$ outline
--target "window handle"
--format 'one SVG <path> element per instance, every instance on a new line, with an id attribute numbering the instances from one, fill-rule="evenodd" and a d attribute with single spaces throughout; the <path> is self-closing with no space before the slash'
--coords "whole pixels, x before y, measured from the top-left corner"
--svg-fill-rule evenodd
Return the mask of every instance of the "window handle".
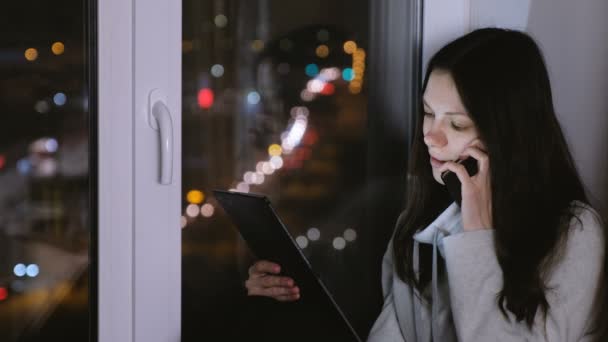
<path id="1" fill-rule="evenodd" d="M 160 173 L 159 180 L 160 184 L 167 185 L 172 183 L 173 159 L 173 127 L 172 118 L 169 109 L 163 100 L 158 97 L 158 89 L 154 89 L 150 94 L 149 101 L 150 106 L 149 113 L 149 123 L 152 128 L 159 131 L 160 143 Z"/>

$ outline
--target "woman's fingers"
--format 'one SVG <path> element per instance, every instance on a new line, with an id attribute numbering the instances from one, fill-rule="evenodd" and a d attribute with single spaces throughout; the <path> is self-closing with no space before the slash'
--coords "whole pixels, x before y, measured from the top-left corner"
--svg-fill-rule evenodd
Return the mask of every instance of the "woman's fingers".
<path id="1" fill-rule="evenodd" d="M 295 296 L 299 297 L 299 287 L 264 287 L 257 286 L 248 288 L 248 296 L 264 296 L 274 298 L 278 300 L 281 299 L 287 299 Z"/>
<path id="2" fill-rule="evenodd" d="M 269 261 L 264 260 L 260 260 L 255 263 L 251 266 L 250 267 L 248 271 L 250 276 L 258 276 L 263 275 L 267 273 L 273 274 L 277 274 L 280 273 L 280 265 L 277 264 Z"/>
<path id="3" fill-rule="evenodd" d="M 471 146 L 464 150 L 461 158 L 463 159 L 469 156 L 470 156 L 477 160 L 479 169 L 480 172 L 487 173 L 489 169 L 489 159 L 487 154 L 482 150 L 476 147 Z"/>

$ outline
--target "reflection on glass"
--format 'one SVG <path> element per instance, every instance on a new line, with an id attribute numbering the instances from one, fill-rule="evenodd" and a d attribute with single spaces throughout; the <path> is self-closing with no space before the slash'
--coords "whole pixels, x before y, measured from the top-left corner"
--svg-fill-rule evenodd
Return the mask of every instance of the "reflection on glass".
<path id="1" fill-rule="evenodd" d="M 61 0 L 50 2 L 3 2 L 2 43 L 0 50 L 0 111 L 2 115 L 0 141 L 0 341 L 88 341 L 89 317 L 89 290 L 88 277 L 90 230 L 89 205 L 89 116 L 86 104 L 88 99 L 86 50 L 86 1 Z"/>
<path id="2" fill-rule="evenodd" d="M 360 244 L 355 235 L 358 229 L 373 229 L 364 226 L 367 149 L 366 51 L 368 44 L 368 1 L 233 1 L 227 0 L 207 1 L 183 0 L 183 217 L 183 326 L 183 341 L 219 338 L 247 338 L 254 323 L 246 316 L 254 312 L 260 318 L 265 315 L 264 306 L 245 296 L 243 284 L 252 258 L 246 246 L 212 196 L 206 196 L 199 204 L 192 200 L 197 190 L 209 195 L 213 189 L 262 193 L 269 196 L 301 248 L 355 321 L 358 313 L 346 302 L 361 294 L 361 286 L 350 286 L 353 277 L 370 275 L 357 273 L 368 260 L 358 259 Z"/>

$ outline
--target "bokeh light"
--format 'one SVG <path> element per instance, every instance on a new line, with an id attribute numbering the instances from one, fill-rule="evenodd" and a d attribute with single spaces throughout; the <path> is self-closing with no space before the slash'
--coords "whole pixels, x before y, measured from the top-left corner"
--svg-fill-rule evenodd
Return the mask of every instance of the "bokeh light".
<path id="1" fill-rule="evenodd" d="M 337 250 L 341 250 L 345 248 L 346 244 L 346 242 L 344 238 L 340 237 L 337 237 L 333 239 L 332 243 L 333 247 Z"/>
<path id="2" fill-rule="evenodd" d="M 355 230 L 351 228 L 347 228 L 344 232 L 343 235 L 345 240 L 349 242 L 356 240 L 357 236 L 357 234 Z"/>
<path id="3" fill-rule="evenodd" d="M 62 92 L 57 92 L 53 97 L 53 102 L 58 106 L 64 106 L 67 101 L 67 96 Z"/>
<path id="4" fill-rule="evenodd" d="M 185 228 L 186 227 L 188 222 L 186 217 L 182 215 L 180 218 L 180 224 L 181 228 Z"/>
<path id="5" fill-rule="evenodd" d="M 254 40 L 251 44 L 251 49 L 255 52 L 259 52 L 263 50 L 265 45 L 263 41 L 258 39 L 259 40 Z"/>
<path id="6" fill-rule="evenodd" d="M 40 100 L 42 101 L 37 101 L 35 105 L 34 104 L 34 109 L 39 113 L 44 114 L 42 113 L 46 113 L 49 111 L 50 107 L 49 103 L 46 101 Z"/>
<path id="7" fill-rule="evenodd" d="M 351 81 L 354 79 L 355 75 L 355 74 L 352 68 L 345 68 L 342 73 L 342 76 L 345 81 Z"/>
<path id="8" fill-rule="evenodd" d="M 51 47 L 51 51 L 56 55 L 60 55 L 64 53 L 65 49 L 65 47 L 63 43 L 61 42 L 54 42 Z"/>
<path id="9" fill-rule="evenodd" d="M 36 277 L 39 273 L 39 269 L 38 265 L 34 264 L 31 264 L 27 266 L 26 270 L 26 274 L 30 277 Z"/>
<path id="10" fill-rule="evenodd" d="M 6 163 L 6 157 L 4 155 L 0 155 L 0 169 L 4 168 L 4 167 Z"/>
<path id="11" fill-rule="evenodd" d="M 195 190 L 190 190 L 187 194 L 186 198 L 189 204 L 199 204 L 203 202 L 205 198 L 205 196 L 203 192 L 199 190 L 193 189 Z"/>
<path id="12" fill-rule="evenodd" d="M 268 150 L 268 154 L 271 156 L 277 156 L 281 155 L 282 151 L 282 147 L 280 145 L 276 144 L 273 144 L 269 146 Z"/>
<path id="13" fill-rule="evenodd" d="M 215 16 L 214 20 L 214 24 L 219 28 L 223 28 L 227 25 L 228 21 L 228 20 L 226 16 L 222 14 L 219 14 Z"/>
<path id="14" fill-rule="evenodd" d="M 261 98 L 259 93 L 255 91 L 252 91 L 248 93 L 247 98 L 248 103 L 254 105 L 259 103 Z"/>
<path id="15" fill-rule="evenodd" d="M 313 63 L 309 64 L 305 67 L 305 72 L 307 76 L 311 77 L 315 77 L 319 73 L 319 69 L 317 65 Z"/>
<path id="16" fill-rule="evenodd" d="M 214 207 L 212 204 L 208 203 L 207 203 L 202 206 L 200 211 L 202 216 L 208 218 L 214 215 Z"/>
<path id="17" fill-rule="evenodd" d="M 357 47 L 356 43 L 353 41 L 348 41 L 344 43 L 343 48 L 346 54 L 352 54 L 356 51 Z"/>
<path id="18" fill-rule="evenodd" d="M 329 54 L 329 48 L 328 46 L 323 44 L 324 45 L 319 45 L 316 49 L 316 55 L 321 58 L 326 58 Z"/>
<path id="19" fill-rule="evenodd" d="M 213 91 L 209 88 L 203 88 L 199 90 L 197 98 L 199 107 L 203 109 L 208 109 L 213 105 L 214 101 L 214 95 Z"/>
<path id="20" fill-rule="evenodd" d="M 216 64 L 211 67 L 211 73 L 213 77 L 219 78 L 223 76 L 224 72 L 224 67 L 220 64 Z"/>
<path id="21" fill-rule="evenodd" d="M 296 238 L 296 242 L 301 249 L 303 249 L 307 247 L 308 245 L 308 239 L 304 236 L 299 236 L 297 237 Z"/>
<path id="22" fill-rule="evenodd" d="M 199 215 L 200 211 L 200 209 L 198 205 L 194 204 L 189 204 L 186 208 L 186 215 L 193 218 Z"/>
<path id="23" fill-rule="evenodd" d="M 18 277 L 22 277 L 25 276 L 26 272 L 26 265 L 25 265 L 21 263 L 15 265 L 13 270 L 14 274 Z"/>
<path id="24" fill-rule="evenodd" d="M 319 229 L 313 227 L 313 228 L 308 229 L 307 234 L 306 234 L 309 240 L 310 239 L 312 241 L 316 241 L 320 239 L 320 234 L 321 236 Z"/>
<path id="25" fill-rule="evenodd" d="M 4 287 L 0 287 L 0 301 L 3 301 L 7 299 L 8 297 L 8 290 Z"/>
<path id="26" fill-rule="evenodd" d="M 37 49 L 33 48 L 29 48 L 25 51 L 24 55 L 26 59 L 27 60 L 31 62 L 32 61 L 36 60 L 38 56 L 38 52 Z"/>

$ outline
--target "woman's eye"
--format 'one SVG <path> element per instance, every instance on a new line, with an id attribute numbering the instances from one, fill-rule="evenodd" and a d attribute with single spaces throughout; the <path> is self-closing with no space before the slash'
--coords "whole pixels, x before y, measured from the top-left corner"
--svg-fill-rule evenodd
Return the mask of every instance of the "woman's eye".
<path id="1" fill-rule="evenodd" d="M 435 114 L 431 113 L 425 111 L 424 113 L 424 117 L 425 116 L 433 117 L 434 115 Z"/>
<path id="2" fill-rule="evenodd" d="M 451 125 L 453 129 L 460 131 L 461 130 L 465 129 L 465 127 L 459 126 L 453 123 Z"/>

